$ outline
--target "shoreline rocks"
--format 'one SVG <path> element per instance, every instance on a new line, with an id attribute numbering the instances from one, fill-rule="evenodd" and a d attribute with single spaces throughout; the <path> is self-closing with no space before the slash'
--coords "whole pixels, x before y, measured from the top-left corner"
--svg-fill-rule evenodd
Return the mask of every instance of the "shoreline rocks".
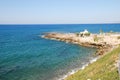
<path id="1" fill-rule="evenodd" d="M 63 41 L 67 43 L 71 43 L 76 44 L 87 47 L 93 47 L 97 48 L 97 52 L 96 50 L 97 55 L 102 55 L 106 52 L 110 50 L 109 49 L 113 48 L 111 47 L 115 45 L 107 42 L 110 42 L 105 38 L 109 38 L 108 39 L 112 37 L 110 36 L 100 35 L 98 34 L 99 35 L 95 34 L 91 34 L 90 36 L 82 37 L 77 36 L 75 33 L 60 33 L 50 32 L 52 33 L 47 33 L 42 36 L 42 38 L 51 39 L 52 40 Z M 98 42 L 94 41 L 94 37 L 95 35 L 99 37 L 103 36 L 101 37 L 103 37 L 103 40 L 101 41 L 96 41 Z M 118 36 L 120 36 L 119 34 Z M 115 37 L 114 39 L 116 39 Z"/>

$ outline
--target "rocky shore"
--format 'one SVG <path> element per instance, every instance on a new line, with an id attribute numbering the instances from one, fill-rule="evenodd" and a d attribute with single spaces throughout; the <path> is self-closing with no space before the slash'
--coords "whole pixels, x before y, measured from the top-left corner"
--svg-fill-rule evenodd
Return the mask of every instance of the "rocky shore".
<path id="1" fill-rule="evenodd" d="M 120 45 L 120 34 L 118 33 L 112 33 L 96 34 L 91 34 L 88 36 L 89 35 L 85 36 L 82 36 L 75 33 L 64 33 L 50 32 L 51 33 L 46 33 L 40 37 L 47 39 L 55 40 L 59 41 L 63 41 L 67 43 L 71 43 L 76 44 L 83 46 L 89 47 L 93 47 L 97 48 L 96 55 L 102 55 L 106 53 L 112 54 L 110 53 L 117 53 L 115 52 L 120 50 L 118 49 L 119 50 L 114 50 L 115 49 Z M 79 72 L 82 73 L 79 70 L 73 74 L 70 74 L 65 77 L 59 80 L 71 80 L 76 79 L 74 80 L 79 80 L 79 77 L 77 77 L 83 74 L 79 74 Z M 104 57 L 109 56 L 108 55 L 104 56 L 101 56 L 101 59 L 100 59 L 95 63 L 94 63 L 92 67 L 95 67 L 96 70 L 96 63 L 98 64 L 98 63 L 103 65 L 104 66 L 106 66 L 107 63 L 104 62 L 104 58 Z M 95 71 L 99 71 L 97 72 L 99 73 L 103 67 L 100 68 Z M 89 68 L 88 73 L 89 71 L 89 69 L 92 69 L 91 68 L 92 63 L 90 66 L 89 64 L 90 68 L 88 66 L 87 68 Z M 109 61 L 113 59 L 111 59 L 107 62 L 109 63 L 112 63 Z M 100 60 L 103 61 L 102 64 L 101 62 L 99 63 Z M 83 72 L 87 70 L 86 68 L 85 70 Z M 101 66 L 101 65 L 97 65 L 100 66 Z M 106 69 L 108 68 L 107 66 Z M 82 79 L 85 80 L 87 79 Z M 112 51 L 113 49 L 114 51 Z M 115 62 L 114 64 L 116 64 Z M 107 70 L 106 72 L 108 72 Z"/>
<path id="2" fill-rule="evenodd" d="M 111 48 L 120 44 L 120 38 L 119 40 L 120 34 L 107 33 L 103 34 L 91 34 L 88 36 L 81 36 L 75 33 L 64 33 L 50 32 L 51 33 L 46 33 L 40 37 L 53 40 L 63 41 L 67 43 L 71 43 L 76 44 L 83 46 L 89 47 L 93 47 L 97 48 L 97 52 L 95 52 L 99 55 L 103 55 L 106 51 L 107 53 Z"/>

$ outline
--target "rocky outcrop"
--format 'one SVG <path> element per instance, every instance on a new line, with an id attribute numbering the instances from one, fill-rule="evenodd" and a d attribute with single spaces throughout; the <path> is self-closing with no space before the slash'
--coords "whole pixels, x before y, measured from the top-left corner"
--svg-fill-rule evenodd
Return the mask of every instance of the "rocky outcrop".
<path id="1" fill-rule="evenodd" d="M 93 47 L 97 48 L 96 54 L 101 55 L 102 55 L 112 47 L 111 45 L 107 44 L 105 43 L 107 42 L 99 42 L 85 41 L 81 39 L 84 37 L 78 37 L 80 38 L 76 37 L 76 35 L 75 34 L 71 34 L 59 33 L 47 33 L 41 37 L 43 38 L 55 40 L 62 41 L 69 43 L 78 44 L 82 46 L 89 47 Z"/>

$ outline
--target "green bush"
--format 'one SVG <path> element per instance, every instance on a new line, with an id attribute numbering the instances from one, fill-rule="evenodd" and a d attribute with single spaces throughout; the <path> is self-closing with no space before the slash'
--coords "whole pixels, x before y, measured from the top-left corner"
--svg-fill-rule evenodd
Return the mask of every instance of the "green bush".
<path id="1" fill-rule="evenodd" d="M 76 36 L 79 36 L 79 33 L 77 31 Z"/>
<path id="2" fill-rule="evenodd" d="M 94 36 L 94 41 L 97 42 L 98 42 L 99 38 L 96 36 Z"/>
<path id="3" fill-rule="evenodd" d="M 90 33 L 85 33 L 87 34 L 83 34 L 86 36 L 90 36 Z"/>
<path id="4" fill-rule="evenodd" d="M 120 39 L 120 36 L 118 36 L 117 39 Z"/>

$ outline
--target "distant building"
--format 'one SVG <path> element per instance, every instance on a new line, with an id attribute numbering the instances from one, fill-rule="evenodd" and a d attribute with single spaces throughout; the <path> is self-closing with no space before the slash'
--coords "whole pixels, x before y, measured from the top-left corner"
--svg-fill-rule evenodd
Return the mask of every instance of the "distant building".
<path id="1" fill-rule="evenodd" d="M 81 37 L 85 36 L 89 36 L 90 35 L 90 31 L 89 33 L 87 29 L 83 30 L 85 31 L 79 33 L 80 38 Z"/>

